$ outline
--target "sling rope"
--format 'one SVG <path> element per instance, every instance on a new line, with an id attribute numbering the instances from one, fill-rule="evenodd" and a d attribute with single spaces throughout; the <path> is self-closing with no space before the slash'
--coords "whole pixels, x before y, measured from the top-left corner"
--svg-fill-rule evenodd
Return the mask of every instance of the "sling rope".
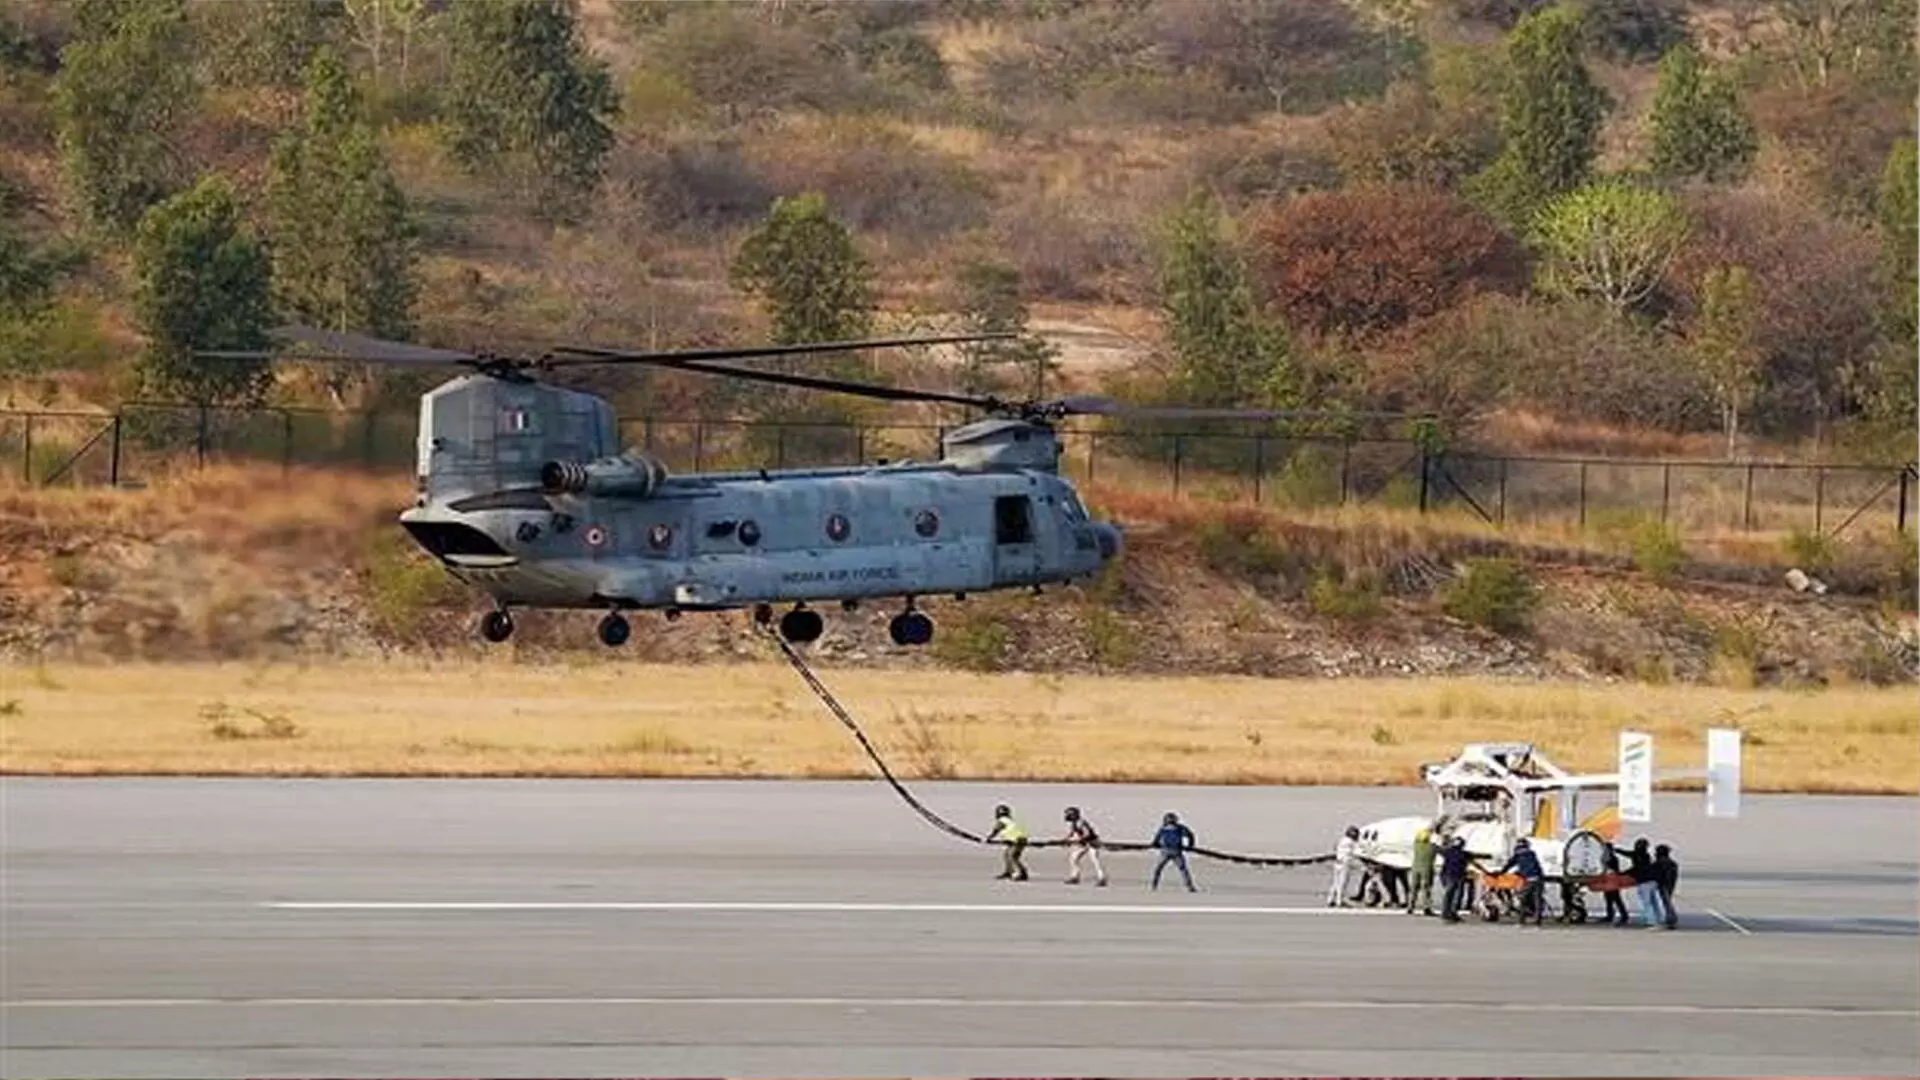
<path id="1" fill-rule="evenodd" d="M 949 821 L 923 803 L 893 773 L 861 727 L 837 698 L 815 674 L 793 645 L 776 632 L 769 632 L 790 665 L 824 706 L 852 735 L 886 782 L 909 807 L 931 826 L 957 839 L 976 844 L 1005 844 L 1005 841 L 992 840 Z M 1251 855 L 1226 852 L 1197 846 L 1187 849 L 1188 854 L 1235 864 L 1271 867 L 1305 866 L 1333 861 L 1332 853 L 1304 856 Z M 1155 846 L 1148 843 L 1102 841 L 1098 845 L 1103 851 L 1155 851 Z M 1071 842 L 1063 839 L 1029 841 L 1028 846 L 1037 848 L 1066 846 Z"/>

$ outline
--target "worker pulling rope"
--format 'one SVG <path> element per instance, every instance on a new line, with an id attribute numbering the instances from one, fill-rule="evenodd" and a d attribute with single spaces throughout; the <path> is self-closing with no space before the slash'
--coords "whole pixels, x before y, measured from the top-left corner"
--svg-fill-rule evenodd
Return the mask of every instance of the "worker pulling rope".
<path id="1" fill-rule="evenodd" d="M 769 633 L 790 665 L 829 711 L 853 736 L 884 779 L 904 802 L 930 825 L 955 838 L 977 844 L 1002 844 L 950 822 L 924 804 L 893 774 L 880 754 L 859 725 L 827 687 L 822 683 L 792 644 L 776 633 Z M 1195 847 L 1188 850 L 1189 854 L 1241 865 L 1286 867 L 1312 865 L 1330 861 L 1335 857 L 1331 853 L 1307 856 L 1248 855 Z M 1104 850 L 1133 851 L 1153 850 L 1153 845 L 1145 843 L 1102 841 L 1101 846 Z M 1040 840 L 1028 843 L 1030 847 L 1056 847 L 1067 845 L 1067 840 Z"/>

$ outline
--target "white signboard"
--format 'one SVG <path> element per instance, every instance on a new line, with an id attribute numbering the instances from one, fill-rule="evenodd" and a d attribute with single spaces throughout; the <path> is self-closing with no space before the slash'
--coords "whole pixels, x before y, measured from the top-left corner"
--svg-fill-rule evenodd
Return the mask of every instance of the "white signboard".
<path id="1" fill-rule="evenodd" d="M 1709 817 L 1722 818 L 1737 817 L 1739 813 L 1741 778 L 1741 732 L 1737 729 L 1709 729 L 1707 748 L 1708 767 L 1707 786 L 1707 813 Z"/>
<path id="2" fill-rule="evenodd" d="M 1619 773 L 1618 811 L 1621 821 L 1644 823 L 1652 820 L 1653 737 L 1646 733 L 1627 731 L 1619 735 Z"/>

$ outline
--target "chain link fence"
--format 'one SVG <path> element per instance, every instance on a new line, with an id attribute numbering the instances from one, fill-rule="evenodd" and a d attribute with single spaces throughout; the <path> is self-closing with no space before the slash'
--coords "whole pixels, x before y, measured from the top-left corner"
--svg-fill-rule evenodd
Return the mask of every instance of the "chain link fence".
<path id="1" fill-rule="evenodd" d="M 1916 465 L 1878 467 L 1747 462 L 1648 461 L 1428 452 L 1416 441 L 1155 432 L 1150 435 L 1062 427 L 1062 470 L 1075 481 L 1161 491 L 1169 495 L 1301 507 L 1377 504 L 1427 511 L 1446 507 L 1477 515 L 1494 524 L 1556 524 L 1595 527 L 1622 520 L 1657 520 L 1689 533 L 1802 531 L 1825 536 L 1908 530 L 1916 485 Z M 275 408 L 237 409 L 138 404 L 114 412 L 0 411 L 0 465 L 18 485 L 137 486 L 182 470 L 232 463 L 343 467 L 410 477 L 415 466 L 417 417 L 413 412 L 357 413 Z M 674 472 L 803 468 L 937 458 L 946 427 L 890 424 L 859 426 L 638 417 L 621 421 L 623 442 L 659 458 Z"/>

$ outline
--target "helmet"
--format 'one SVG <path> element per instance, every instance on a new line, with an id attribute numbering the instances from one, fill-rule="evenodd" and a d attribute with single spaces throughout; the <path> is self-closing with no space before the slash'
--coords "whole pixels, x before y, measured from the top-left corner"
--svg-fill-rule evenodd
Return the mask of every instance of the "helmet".
<path id="1" fill-rule="evenodd" d="M 1177 814 L 1172 812 L 1166 812 L 1163 817 L 1163 824 L 1169 825 L 1176 824 L 1178 820 Z"/>
<path id="2" fill-rule="evenodd" d="M 1070 806 L 1065 809 L 1064 818 L 1069 821 L 1079 820 L 1080 815 L 1079 808 Z"/>
<path id="3" fill-rule="evenodd" d="M 1521 838 L 1516 841 L 1515 846 L 1516 850 L 1529 849 L 1530 845 L 1529 841 L 1525 838 Z"/>
<path id="4" fill-rule="evenodd" d="M 1004 804 L 1000 804 L 995 807 L 994 813 L 996 817 L 1001 817 L 1010 816 L 1010 808 Z"/>
<path id="5" fill-rule="evenodd" d="M 1348 826 L 1345 831 L 1345 835 L 1349 838 L 1358 838 L 1359 834 L 1359 830 L 1357 826 Z"/>

